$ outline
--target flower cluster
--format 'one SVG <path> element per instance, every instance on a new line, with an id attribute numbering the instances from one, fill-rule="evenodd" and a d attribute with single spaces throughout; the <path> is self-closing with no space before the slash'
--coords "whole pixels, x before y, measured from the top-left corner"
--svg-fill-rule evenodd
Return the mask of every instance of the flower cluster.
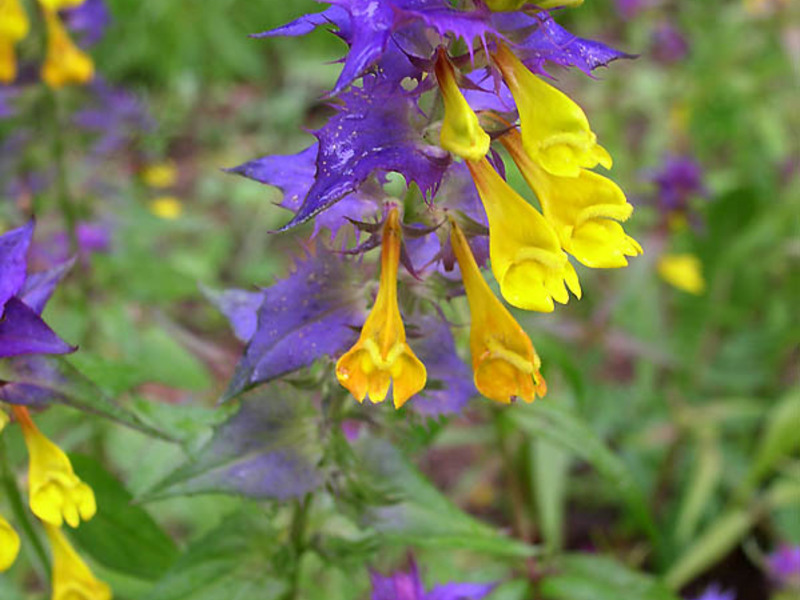
<path id="1" fill-rule="evenodd" d="M 582 108 L 550 82 L 546 64 L 577 68 L 586 73 L 626 55 L 601 43 L 576 37 L 558 25 L 547 9 L 581 2 L 476 1 L 452 4 L 443 0 L 342 0 L 320 13 L 308 15 L 255 37 L 299 36 L 327 24 L 351 47 L 330 97 L 337 113 L 314 134 L 318 141 L 297 155 L 263 157 L 231 170 L 284 191 L 282 206 L 295 213 L 283 231 L 315 219 L 315 235 L 324 227 L 334 236 L 348 223 L 372 237 L 346 253 L 355 256 L 381 244 L 380 279 L 375 300 L 355 344 L 337 360 L 336 376 L 358 401 L 382 402 L 391 389 L 396 408 L 423 391 L 431 374 L 413 348 L 424 345 L 425 330 L 407 339 L 398 298 L 399 264 L 412 275 L 411 288 L 425 280 L 444 279 L 452 297 L 466 291 L 472 319 L 470 342 L 475 388 L 486 397 L 506 403 L 517 397 L 529 402 L 546 391 L 540 360 L 529 338 L 488 285 L 478 267 L 486 262 L 487 234 L 489 264 L 505 301 L 519 309 L 548 312 L 582 294 L 578 275 L 569 257 L 590 268 L 618 268 L 643 250 L 621 227 L 634 210 L 616 183 L 592 169 L 613 166 L 610 154 L 599 143 Z M 506 181 L 503 147 L 538 200 L 538 209 Z M 386 173 L 400 173 L 408 187 L 401 217 L 400 201 L 387 198 Z M 408 299 L 407 322 L 416 322 L 425 309 Z M 464 287 L 458 286 L 456 264 Z"/>
<path id="2" fill-rule="evenodd" d="M 95 600 L 107 600 L 111 598 L 110 588 L 94 576 L 69 543 L 61 530 L 64 523 L 74 528 L 96 515 L 97 507 L 92 489 L 77 477 L 68 456 L 40 431 L 34 422 L 27 407 L 13 403 L 18 398 L 12 393 L 5 393 L 14 382 L 0 382 L 0 399 L 10 403 L 10 409 L 23 434 L 29 457 L 28 488 L 30 509 L 41 522 L 50 541 L 53 555 L 53 598 L 91 598 Z M 0 236 L 0 358 L 28 357 L 32 355 L 69 353 L 75 349 L 62 340 L 42 319 L 40 315 L 56 286 L 67 270 L 68 265 L 61 265 L 45 272 L 27 275 L 27 260 L 33 233 L 33 222 Z M 15 560 L 20 548 L 20 539 L 10 524 L 0 515 L 0 572 L 8 569 Z M 9 423 L 8 414 L 0 407 L 0 432 Z"/>

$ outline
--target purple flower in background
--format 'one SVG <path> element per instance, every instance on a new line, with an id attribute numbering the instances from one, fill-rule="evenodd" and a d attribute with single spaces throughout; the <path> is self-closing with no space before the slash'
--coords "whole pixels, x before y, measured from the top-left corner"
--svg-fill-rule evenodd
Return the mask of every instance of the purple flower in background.
<path id="1" fill-rule="evenodd" d="M 18 94 L 18 90 L 14 87 L 5 85 L 0 85 L 0 119 L 7 118 L 13 116 L 16 112 L 12 103 Z"/>
<path id="2" fill-rule="evenodd" d="M 72 347 L 58 337 L 45 323 L 40 316 L 45 304 L 67 270 L 62 266 L 46 272 L 28 276 L 27 269 L 27 256 L 33 234 L 34 224 L 31 220 L 27 225 L 0 235 L 0 358 L 33 354 L 62 354 L 74 351 Z"/>
<path id="3" fill-rule="evenodd" d="M 651 174 L 650 179 L 657 185 L 657 200 L 659 209 L 665 213 L 688 212 L 690 200 L 695 197 L 708 197 L 708 192 L 703 181 L 703 170 L 699 163 L 693 158 L 689 156 L 669 156 L 664 160 L 663 165 L 659 170 Z"/>
<path id="4" fill-rule="evenodd" d="M 78 255 L 87 260 L 91 254 L 108 252 L 111 245 L 111 232 L 109 226 L 103 223 L 82 221 L 76 224 L 75 231 Z M 44 242 L 34 247 L 32 253 L 36 260 L 47 265 L 55 265 L 65 262 L 70 257 L 70 240 L 66 232 L 58 231 Z"/>
<path id="5" fill-rule="evenodd" d="M 699 596 L 693 598 L 690 600 L 736 600 L 736 596 L 735 592 L 729 591 L 723 591 L 720 586 L 716 584 L 712 584 L 706 588 L 704 592 Z"/>
<path id="6" fill-rule="evenodd" d="M 79 44 L 83 47 L 88 47 L 98 42 L 103 36 L 111 20 L 110 14 L 103 0 L 86 0 L 78 6 L 61 11 L 60 15 L 67 28 L 74 33 Z"/>
<path id="7" fill-rule="evenodd" d="M 450 583 L 434 587 L 431 591 L 426 593 L 416 563 L 412 561 L 408 572 L 399 571 L 391 575 L 385 576 L 373 571 L 371 576 L 373 591 L 371 600 L 480 600 L 489 594 L 495 587 L 495 583 Z"/>
<path id="8" fill-rule="evenodd" d="M 643 9 L 648 7 L 651 3 L 651 0 L 616 0 L 616 6 L 618 11 L 623 19 L 628 20 L 635 18 Z"/>
<path id="9" fill-rule="evenodd" d="M 656 27 L 652 33 L 651 48 L 651 54 L 657 61 L 668 64 L 683 60 L 687 55 L 689 51 L 689 45 L 684 35 L 674 24 L 667 22 L 663 22 Z"/>
<path id="10" fill-rule="evenodd" d="M 768 556 L 767 565 L 771 577 L 779 587 L 784 588 L 800 589 L 800 545 L 791 545 L 785 544 Z"/>

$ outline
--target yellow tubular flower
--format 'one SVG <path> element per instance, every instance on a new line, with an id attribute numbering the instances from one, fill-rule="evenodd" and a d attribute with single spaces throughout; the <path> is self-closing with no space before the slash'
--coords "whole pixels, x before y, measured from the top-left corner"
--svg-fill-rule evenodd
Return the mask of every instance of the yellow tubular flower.
<path id="1" fill-rule="evenodd" d="M 596 142 L 596 135 L 591 131 L 589 123 L 583 110 L 565 94 L 551 86 L 535 75 L 504 45 L 500 45 L 493 57 L 512 93 L 519 112 L 524 148 L 531 158 L 552 175 L 563 177 L 578 177 L 581 168 L 594 168 L 598 163 L 610 169 L 613 161 L 607 151 Z"/>
<path id="2" fill-rule="evenodd" d="M 664 281 L 681 290 L 694 295 L 703 295 L 706 285 L 702 272 L 702 265 L 699 259 L 692 254 L 685 253 L 683 254 L 668 254 L 660 257 L 657 266 L 658 273 Z"/>
<path id="3" fill-rule="evenodd" d="M 57 13 L 50 10 L 45 10 L 44 15 L 47 27 L 47 51 L 41 74 L 43 81 L 49 86 L 55 89 L 71 84 L 84 84 L 91 80 L 94 74 L 94 66 L 91 57 L 78 48 L 69 36 Z"/>
<path id="4" fill-rule="evenodd" d="M 51 11 L 58 11 L 79 6 L 83 4 L 86 0 L 39 0 L 39 4 L 45 9 Z"/>
<path id="5" fill-rule="evenodd" d="M 0 572 L 6 571 L 14 562 L 19 552 L 20 546 L 20 540 L 18 534 L 4 518 L 0 515 Z"/>
<path id="6" fill-rule="evenodd" d="M 521 309 L 551 312 L 554 308 L 554 300 L 565 305 L 569 299 L 568 287 L 580 299 L 581 291 L 577 275 L 566 255 L 561 249 L 558 238 L 553 228 L 541 214 L 504 181 L 487 160 L 476 162 L 467 162 L 488 217 L 490 233 L 490 257 L 492 270 L 500 286 L 502 295 L 511 304 Z"/>
<path id="7" fill-rule="evenodd" d="M 526 181 L 536 194 L 541 204 L 545 218 L 551 223 L 557 234 L 562 248 L 586 266 L 596 268 L 612 268 L 628 266 L 626 256 L 635 256 L 642 253 L 642 248 L 635 240 L 626 234 L 618 221 L 626 221 L 634 209 L 627 201 L 623 192 L 614 182 L 591 171 L 581 169 L 578 177 L 572 178 L 557 177 L 547 172 L 528 156 L 523 148 L 521 136 L 517 130 L 512 129 L 500 139 L 517 165 Z"/>
<path id="8" fill-rule="evenodd" d="M 38 518 L 47 523 L 59 527 L 66 521 L 72 527 L 77 527 L 82 519 L 87 522 L 96 514 L 96 503 L 94 494 L 91 488 L 77 477 L 69 460 L 65 453 L 39 430 L 24 407 L 16 407 L 12 408 L 22 430 L 29 455 L 29 499 L 31 510 Z"/>
<path id="9" fill-rule="evenodd" d="M 462 158 L 475 161 L 479 160 L 487 154 L 490 144 L 490 137 L 481 127 L 477 116 L 466 101 L 457 84 L 453 68 L 448 59 L 444 50 L 440 49 L 435 67 L 436 76 L 443 98 L 445 110 L 444 120 L 440 134 L 440 146 Z"/>
<path id="10" fill-rule="evenodd" d="M 502 303 L 496 298 L 483 278 L 464 236 L 456 224 L 452 221 L 451 242 L 459 265 L 471 312 L 470 348 L 476 388 L 485 396 L 498 402 L 509 403 L 515 395 L 530 403 L 538 396 L 546 395 L 546 384 L 539 371 L 541 362 L 529 338 Z"/>
<path id="11" fill-rule="evenodd" d="M 0 0 L 0 83 L 12 83 L 16 77 L 17 71 L 16 55 L 14 45 L 28 35 L 30 24 L 26 13 L 18 0 Z"/>
<path id="12" fill-rule="evenodd" d="M 112 594 L 110 587 L 105 583 L 97 579 L 67 540 L 64 534 L 59 528 L 45 523 L 45 530 L 50 542 L 53 556 L 52 595 L 52 600 L 111 600 Z"/>
<path id="13" fill-rule="evenodd" d="M 338 360 L 336 367 L 337 377 L 341 385 L 348 389 L 360 403 L 368 396 L 373 403 L 383 402 L 388 392 L 389 386 L 393 381 L 393 401 L 396 408 L 400 407 L 412 396 L 424 388 L 426 381 L 426 369 L 406 342 L 406 336 L 397 301 L 397 278 L 401 245 L 401 232 L 398 210 L 393 207 L 383 228 L 380 287 L 374 305 L 362 329 L 358 342 Z"/>

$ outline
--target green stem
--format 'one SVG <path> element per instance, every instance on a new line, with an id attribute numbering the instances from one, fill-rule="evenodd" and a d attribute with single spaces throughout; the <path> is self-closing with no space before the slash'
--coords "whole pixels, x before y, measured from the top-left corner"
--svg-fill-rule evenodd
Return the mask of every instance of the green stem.
<path id="1" fill-rule="evenodd" d="M 301 559 L 307 548 L 306 539 L 306 531 L 308 523 L 308 518 L 313 497 L 313 495 L 309 493 L 301 500 L 296 501 L 290 529 L 290 542 L 292 550 L 293 568 L 290 580 L 290 588 L 286 596 L 286 600 L 301 600 L 300 591 Z"/>
<path id="2" fill-rule="evenodd" d="M 53 91 L 48 91 L 47 96 L 49 107 L 53 145 L 53 156 L 56 169 L 56 191 L 59 208 L 63 218 L 70 245 L 70 253 L 75 254 L 78 250 L 78 243 L 76 230 L 77 220 L 77 215 L 70 191 L 66 165 L 65 146 L 61 124 L 60 109 L 57 93 Z"/>
<path id="3" fill-rule="evenodd" d="M 21 527 L 32 546 L 41 564 L 41 569 L 49 580 L 51 573 L 51 568 L 49 556 L 30 518 L 17 485 L 16 479 L 8 463 L 5 441 L 0 437 L 0 477 L 2 481 L 2 485 L 11 506 L 17 524 Z"/>

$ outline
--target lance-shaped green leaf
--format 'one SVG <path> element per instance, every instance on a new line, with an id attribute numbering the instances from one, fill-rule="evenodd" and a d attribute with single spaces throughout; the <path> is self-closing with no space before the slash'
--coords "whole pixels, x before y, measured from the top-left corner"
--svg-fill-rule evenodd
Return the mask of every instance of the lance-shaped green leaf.
<path id="1" fill-rule="evenodd" d="M 564 556 L 556 565 L 558 573 L 546 578 L 541 585 L 542 596 L 549 600 L 679 600 L 663 583 L 654 578 L 634 570 L 610 558 L 597 555 L 572 554 Z"/>
<path id="2" fill-rule="evenodd" d="M 537 553 L 537 549 L 522 542 L 507 537 L 462 511 L 432 485 L 423 475 L 419 473 L 397 449 L 387 442 L 370 438 L 360 440 L 356 451 L 359 458 L 357 470 L 366 485 L 371 487 L 385 502 L 365 506 L 362 516 L 364 525 L 372 527 L 387 543 L 438 548 L 458 548 L 502 556 L 531 556 Z"/>
<path id="3" fill-rule="evenodd" d="M 800 389 L 796 389 L 783 398 L 770 412 L 746 481 L 747 487 L 752 487 L 762 480 L 779 461 L 800 447 L 800 436 L 797 431 L 800 423 Z"/>
<path id="4" fill-rule="evenodd" d="M 288 586 L 269 568 L 275 549 L 275 541 L 279 536 L 279 532 L 275 530 L 268 515 L 262 510 L 244 510 L 234 516 L 226 518 L 218 528 L 191 545 L 186 552 L 143 600 L 227 600 L 256 598 L 260 600 L 276 600 L 284 597 Z"/>
<path id="5" fill-rule="evenodd" d="M 64 358 L 56 356 L 33 355 L 0 359 L 0 400 L 10 403 L 38 407 L 53 404 L 63 404 L 87 412 L 102 416 L 157 437 L 171 439 L 168 434 L 145 424 L 134 414 L 118 405 L 90 380 L 85 377 Z"/>
<path id="6" fill-rule="evenodd" d="M 318 466 L 322 456 L 318 427 L 314 410 L 298 396 L 276 384 L 244 395 L 240 409 L 232 418 L 215 429 L 212 439 L 191 460 L 171 474 L 146 495 L 147 500 L 180 495 L 210 493 L 236 494 L 254 498 L 284 499 L 301 496 L 319 486 L 324 477 Z"/>

